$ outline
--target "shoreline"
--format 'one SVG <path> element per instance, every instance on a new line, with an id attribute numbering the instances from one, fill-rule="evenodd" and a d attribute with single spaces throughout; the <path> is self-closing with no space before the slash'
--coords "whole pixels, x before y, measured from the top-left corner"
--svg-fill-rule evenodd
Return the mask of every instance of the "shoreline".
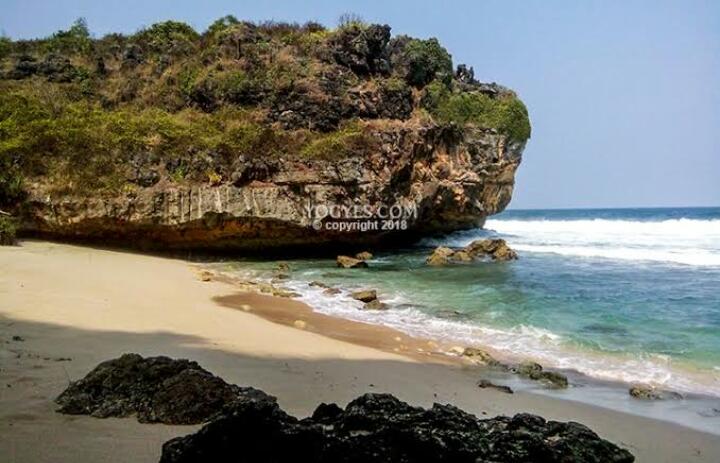
<path id="1" fill-rule="evenodd" d="M 291 311 L 275 314 L 295 321 L 306 316 L 304 330 L 260 318 L 264 303 L 271 308 L 290 300 L 282 298 L 229 299 L 236 289 L 222 281 L 202 281 L 187 261 L 33 241 L 16 248 L 0 248 L 0 321 L 0 356 L 3 360 L 0 399 L 0 422 L 4 423 L 0 440 L 0 454 L 10 455 L 10 462 L 45 461 L 78 461 L 78 448 L 87 461 L 98 461 L 109 455 L 117 461 L 157 461 L 161 444 L 169 438 L 194 432 L 195 426 L 142 425 L 131 419 L 99 419 L 55 414 L 52 400 L 72 380 L 80 378 L 100 362 L 127 352 L 191 359 L 232 383 L 257 387 L 277 396 L 281 405 L 291 413 L 306 417 L 319 402 L 336 402 L 342 405 L 363 392 L 389 392 L 410 403 L 427 406 L 434 402 L 451 403 L 479 417 L 530 412 L 552 419 L 582 422 L 603 437 L 633 452 L 639 461 L 716 461 L 720 456 L 720 437 L 675 424 L 518 389 L 514 395 L 477 387 L 478 369 L 449 364 L 438 356 L 422 354 L 419 358 L 352 343 L 359 330 L 346 331 L 332 320 L 321 323 L 295 303 Z M 314 333 L 315 328 L 333 329 L 338 336 L 351 336 L 343 341 Z M 217 300 L 249 305 L 251 313 L 220 306 Z M 416 341 L 400 338 L 409 348 L 418 348 Z M 391 350 L 396 342 L 393 335 L 386 343 Z M 367 333 L 378 335 L 372 326 Z"/>
<path id="2" fill-rule="evenodd" d="M 251 313 L 272 322 L 307 331 L 342 341 L 406 356 L 416 361 L 448 365 L 471 371 L 496 386 L 507 386 L 513 390 L 575 402 L 658 420 L 713 434 L 720 436 L 720 413 L 716 407 L 720 407 L 720 398 L 698 393 L 683 393 L 680 399 L 671 397 L 660 400 L 644 400 L 630 397 L 629 390 L 635 383 L 597 378 L 572 369 L 562 368 L 551 368 L 547 370 L 563 374 L 569 379 L 568 389 L 556 388 L 537 381 L 532 381 L 516 373 L 480 364 L 461 354 L 459 350 L 468 347 L 481 349 L 500 362 L 505 369 L 528 359 L 522 356 L 513 356 L 488 346 L 475 343 L 469 346 L 414 336 L 393 327 L 345 318 L 316 311 L 309 303 L 292 297 L 279 297 L 260 292 L 258 288 L 271 283 L 237 278 L 224 272 L 218 272 L 213 278 L 218 281 L 243 288 L 234 294 L 213 298 L 220 306 Z M 201 271 L 212 271 L 210 267 L 200 265 Z M 673 392 L 658 387 L 657 392 Z M 281 280 L 275 288 L 283 288 Z M 713 415 L 702 415 L 709 412 Z"/>

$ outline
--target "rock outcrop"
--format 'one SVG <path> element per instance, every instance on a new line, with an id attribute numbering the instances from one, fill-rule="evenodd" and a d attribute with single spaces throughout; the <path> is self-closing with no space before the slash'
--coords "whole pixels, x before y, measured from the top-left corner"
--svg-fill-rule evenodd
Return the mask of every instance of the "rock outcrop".
<path id="1" fill-rule="evenodd" d="M 8 43 L 8 53 L 0 57 L 0 109 L 24 121 L 7 134 L 7 165 L 0 164 L 0 206 L 19 216 L 19 230 L 23 235 L 161 249 L 256 250 L 283 248 L 330 253 L 330 244 L 339 249 L 402 244 L 425 235 L 482 226 L 487 216 L 504 210 L 512 196 L 515 173 L 531 130 L 526 108 L 510 89 L 477 82 L 466 66 L 453 73 L 451 56 L 437 41 L 391 36 L 390 26 L 351 23 L 330 31 L 319 25 L 257 25 L 224 17 L 200 35 L 188 25 L 172 21 L 156 24 L 127 38 L 115 33 L 95 42 L 82 22 L 56 37 L 74 36 L 73 41 L 55 43 L 56 38 Z M 52 105 L 54 111 L 34 110 Z"/>
<path id="2" fill-rule="evenodd" d="M 440 266 L 456 262 L 468 262 L 486 257 L 498 261 L 517 260 L 517 253 L 509 247 L 504 239 L 485 239 L 474 241 L 462 249 L 454 250 L 448 247 L 441 246 L 436 248 L 426 260 L 427 264 L 433 266 Z"/>
<path id="3" fill-rule="evenodd" d="M 368 264 L 363 260 L 355 258 L 348 256 L 339 255 L 336 259 L 336 263 L 338 267 L 345 268 L 367 268 Z"/>
<path id="4" fill-rule="evenodd" d="M 515 368 L 515 372 L 521 376 L 537 381 L 540 381 L 556 388 L 568 388 L 568 380 L 566 376 L 560 373 L 552 371 L 544 370 L 540 364 L 530 361 L 524 361 Z"/>
<path id="5" fill-rule="evenodd" d="M 679 399 L 683 399 L 682 395 L 674 391 L 663 390 L 650 385 L 636 384 L 629 388 L 628 392 L 631 397 L 642 400 L 658 400 Z"/>
<path id="6" fill-rule="evenodd" d="M 139 422 L 173 424 L 194 424 L 203 423 L 222 410 L 224 406 L 241 397 L 259 397 L 271 399 L 259 390 L 231 385 L 200 367 L 196 362 L 159 357 L 144 358 L 137 354 L 125 354 L 118 358 L 101 363 L 81 380 L 72 383 L 56 400 L 61 413 L 76 415 L 91 415 L 99 418 L 136 416 Z"/>
<path id="7" fill-rule="evenodd" d="M 320 244 L 356 245 L 404 241 L 431 233 L 446 232 L 482 226 L 487 216 L 502 211 L 511 199 L 515 172 L 520 162 L 523 144 L 508 143 L 504 136 L 481 130 L 461 132 L 451 127 L 398 123 L 391 127 L 373 132 L 372 136 L 382 142 L 377 152 L 367 157 L 350 158 L 338 162 L 287 160 L 278 169 L 246 184 L 177 184 L 161 180 L 153 185 L 111 195 L 59 194 L 50 192 L 40 183 L 31 189 L 22 207 L 21 229 L 25 234 L 76 240 L 93 240 L 151 248 L 247 249 L 252 250 Z M 350 214 L 357 204 L 378 212 L 393 207 L 403 215 L 408 229 L 400 231 L 344 231 L 322 228 L 333 220 L 322 216 L 328 209 Z M 346 223 L 362 223 L 364 219 L 347 219 Z"/>
<path id="8" fill-rule="evenodd" d="M 125 354 L 119 358 L 101 363 L 84 378 L 71 384 L 57 399 L 62 413 L 91 415 L 100 418 L 136 415 L 139 421 L 172 424 L 207 423 L 196 433 L 170 440 L 163 445 L 161 463 L 260 461 L 284 462 L 311 461 L 316 463 L 431 462 L 475 463 L 479 461 L 554 462 L 631 462 L 635 459 L 629 452 L 601 438 L 582 424 L 547 421 L 538 416 L 526 414 L 481 420 L 453 406 L 436 404 L 429 409 L 411 406 L 388 394 L 366 394 L 350 402 L 344 410 L 336 404 L 320 404 L 311 417 L 300 420 L 282 411 L 274 397 L 254 388 L 231 385 L 203 369 L 196 362 L 159 357 L 144 358 L 137 354 Z M 482 379 L 479 387 L 498 387 Z M 304 330 L 306 324 L 299 324 L 295 325 Z M 500 386 L 502 392 L 512 392 Z"/>
<path id="9" fill-rule="evenodd" d="M 360 290 L 351 293 L 350 296 L 354 299 L 367 303 L 377 299 L 377 294 L 376 290 Z"/>
<path id="10" fill-rule="evenodd" d="M 431 462 L 474 463 L 482 461 L 493 462 L 631 462 L 635 459 L 628 451 L 600 438 L 592 431 L 579 423 L 547 421 L 538 416 L 527 414 L 481 420 L 453 406 L 436 404 L 429 409 L 411 406 L 388 394 L 365 394 L 349 403 L 345 410 L 334 404 L 320 404 L 310 418 L 299 420 L 287 414 L 273 401 L 249 399 L 236 401 L 224 410 L 222 415 L 193 435 L 173 439 L 163 445 L 161 463 L 260 461 L 286 462 L 311 461 L 316 463 Z"/>

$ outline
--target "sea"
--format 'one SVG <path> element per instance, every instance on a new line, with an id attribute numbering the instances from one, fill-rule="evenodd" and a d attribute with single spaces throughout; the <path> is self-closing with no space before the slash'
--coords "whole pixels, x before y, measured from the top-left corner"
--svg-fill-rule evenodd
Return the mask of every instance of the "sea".
<path id="1" fill-rule="evenodd" d="M 626 385 L 636 383 L 650 384 L 702 400 L 673 407 L 682 422 L 702 417 L 715 418 L 698 427 L 720 429 L 720 207 L 704 208 L 664 208 L 509 210 L 489 218 L 483 228 L 424 239 L 405 248 L 376 254 L 366 269 L 340 270 L 333 259 L 292 259 L 292 278 L 286 285 L 301 294 L 300 299 L 324 314 L 393 327 L 408 334 L 464 346 L 486 346 L 506 358 L 537 361 L 546 367 L 562 369 L 596 381 L 595 390 L 579 379 L 580 389 L 566 394 L 574 400 L 611 403 L 619 400 L 614 393 L 622 390 L 622 408 L 628 404 Z M 425 259 L 435 246 L 459 247 L 488 236 L 503 238 L 519 255 L 519 260 L 507 262 L 480 261 L 437 267 L 425 266 Z M 351 290 L 371 287 L 390 308 L 386 311 L 366 311 L 348 295 Z M 242 262 L 242 268 L 269 276 L 276 262 Z M 340 295 L 330 296 L 306 284 L 315 279 L 344 289 Z M 667 417 L 672 413 L 662 408 L 648 409 L 645 414 Z M 604 383 L 624 385 L 619 388 L 605 388 Z"/>

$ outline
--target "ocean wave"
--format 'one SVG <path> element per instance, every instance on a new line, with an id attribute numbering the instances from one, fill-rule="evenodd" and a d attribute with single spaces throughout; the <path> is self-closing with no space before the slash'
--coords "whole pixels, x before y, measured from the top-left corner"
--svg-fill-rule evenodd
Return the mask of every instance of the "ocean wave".
<path id="1" fill-rule="evenodd" d="M 720 219 L 700 220 L 696 219 L 673 219 L 658 221 L 643 221 L 596 219 L 566 220 L 518 220 L 492 219 L 487 221 L 484 230 L 466 231 L 450 235 L 444 239 L 425 241 L 425 245 L 463 246 L 475 239 L 496 235 L 507 239 L 513 248 L 522 251 L 536 253 L 548 253 L 571 256 L 672 263 L 695 266 L 720 266 Z"/>
<path id="2" fill-rule="evenodd" d="M 691 374 L 677 367 L 668 356 L 657 354 L 616 354 L 579 349 L 562 336 L 549 330 L 529 325 L 520 325 L 509 328 L 492 327 L 430 315 L 412 306 L 404 295 L 379 293 L 379 297 L 390 305 L 391 311 L 372 311 L 362 310 L 362 304 L 348 296 L 352 288 L 346 288 L 338 295 L 325 295 L 322 289 L 310 287 L 302 279 L 286 283 L 292 290 L 301 294 L 300 299 L 319 313 L 367 323 L 390 327 L 412 336 L 465 346 L 480 346 L 490 348 L 511 359 L 532 359 L 550 367 L 575 370 L 590 377 L 604 380 L 652 384 L 683 392 L 701 393 L 720 396 L 720 382 L 712 372 Z"/>

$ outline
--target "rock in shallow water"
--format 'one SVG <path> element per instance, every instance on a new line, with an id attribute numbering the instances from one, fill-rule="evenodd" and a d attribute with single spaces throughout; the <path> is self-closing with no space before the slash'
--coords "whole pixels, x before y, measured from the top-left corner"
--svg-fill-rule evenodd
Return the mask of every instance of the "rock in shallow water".
<path id="1" fill-rule="evenodd" d="M 683 399 L 682 395 L 676 392 L 659 389 L 653 386 L 640 384 L 630 386 L 629 393 L 633 398 L 644 400 L 655 400 L 678 399 Z"/>
<path id="2" fill-rule="evenodd" d="M 547 421 L 540 417 L 527 414 L 481 420 L 452 406 L 435 404 L 430 410 L 411 406 L 388 394 L 366 394 L 350 402 L 344 410 L 334 404 L 321 404 L 310 418 L 299 420 L 287 414 L 273 401 L 249 398 L 236 401 L 224 410 L 221 416 L 194 434 L 170 440 L 163 445 L 161 463 L 216 462 L 288 462 L 307 461 L 319 463 L 432 462 L 474 463 L 479 462 L 631 462 L 635 459 L 630 453 L 601 438 L 582 424 Z"/>
<path id="3" fill-rule="evenodd" d="M 347 256 L 339 255 L 336 260 L 337 266 L 344 268 L 367 268 L 368 264 L 363 260 L 362 260 Z"/>
<path id="4" fill-rule="evenodd" d="M 356 291 L 351 293 L 350 296 L 354 299 L 367 303 L 377 299 L 377 294 L 376 290 L 362 290 Z"/>
<path id="5" fill-rule="evenodd" d="M 382 302 L 377 299 L 374 299 L 364 304 L 363 309 L 366 310 L 387 310 L 388 308 L 386 304 Z"/>
<path id="6" fill-rule="evenodd" d="M 518 258 L 517 253 L 511 249 L 503 239 L 484 239 L 474 241 L 462 249 L 454 250 L 450 248 L 441 246 L 436 248 L 427 259 L 426 264 L 433 266 L 440 266 L 455 262 L 468 262 L 485 257 L 489 257 L 495 261 L 503 261 L 514 260 Z"/>
<path id="7" fill-rule="evenodd" d="M 566 376 L 557 372 L 543 370 L 543 368 L 540 364 L 530 361 L 524 361 L 517 366 L 516 371 L 520 376 L 523 376 L 536 381 L 541 381 L 553 387 L 560 388 L 568 388 L 568 381 Z"/>

